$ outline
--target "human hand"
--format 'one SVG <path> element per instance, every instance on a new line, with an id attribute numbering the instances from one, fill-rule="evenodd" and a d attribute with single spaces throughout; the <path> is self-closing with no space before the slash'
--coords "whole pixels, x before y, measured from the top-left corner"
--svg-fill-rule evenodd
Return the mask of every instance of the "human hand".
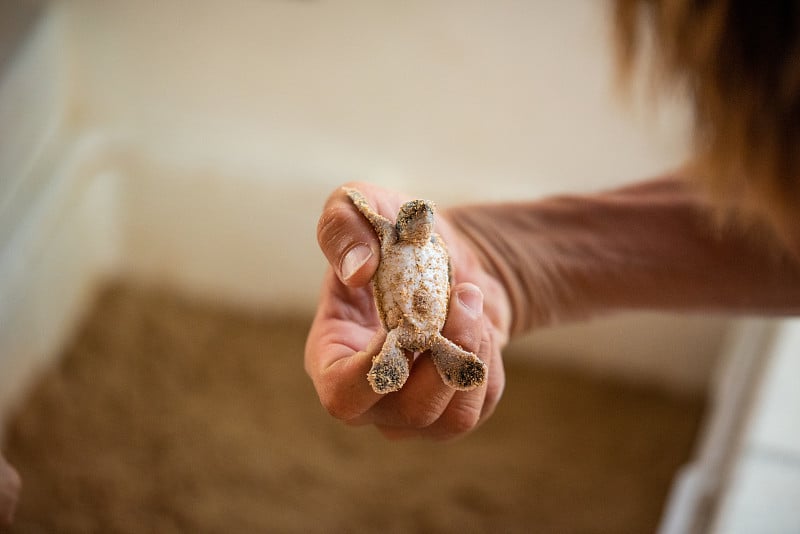
<path id="1" fill-rule="evenodd" d="M 425 353 L 412 363 L 410 376 L 401 390 L 385 395 L 376 394 L 367 382 L 366 375 L 386 336 L 378 317 L 369 283 L 379 263 L 380 245 L 373 228 L 356 209 L 343 190 L 339 189 L 328 199 L 319 221 L 317 232 L 318 242 L 330 265 L 325 277 L 316 316 L 306 343 L 305 366 L 325 407 L 335 417 L 351 425 L 373 424 L 388 438 L 401 438 L 419 436 L 440 439 L 456 437 L 473 429 L 493 412 L 502 393 L 505 381 L 500 351 L 507 340 L 510 322 L 510 305 L 502 285 L 482 266 L 470 242 L 448 223 L 446 212 L 437 214 L 435 230 L 446 243 L 453 267 L 454 283 L 452 288 L 448 317 L 443 329 L 444 336 L 477 355 L 488 367 L 488 377 L 483 385 L 471 391 L 455 391 L 443 383 L 431 359 Z M 376 211 L 393 221 L 406 197 L 369 184 L 360 183 L 349 185 L 362 192 Z"/>
<path id="2" fill-rule="evenodd" d="M 9 526 L 12 524 L 13 518 L 21 487 L 21 481 L 19 476 L 15 469 L 7 463 L 4 457 L 0 453 L 0 527 Z"/>

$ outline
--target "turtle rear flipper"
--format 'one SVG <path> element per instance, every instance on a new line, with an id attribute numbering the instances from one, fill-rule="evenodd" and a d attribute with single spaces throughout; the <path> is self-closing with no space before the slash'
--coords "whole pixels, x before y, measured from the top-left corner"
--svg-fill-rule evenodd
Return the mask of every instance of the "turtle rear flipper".
<path id="1" fill-rule="evenodd" d="M 372 367 L 366 376 L 375 393 L 384 394 L 401 389 L 409 375 L 409 366 L 408 361 L 398 341 L 398 330 L 394 329 L 389 332 L 380 352 L 373 359 Z"/>
<path id="2" fill-rule="evenodd" d="M 487 370 L 486 365 L 474 354 L 466 350 L 439 334 L 435 339 L 430 349 L 433 361 L 442 379 L 449 386 L 460 391 L 469 391 L 483 384 L 486 378 Z"/>

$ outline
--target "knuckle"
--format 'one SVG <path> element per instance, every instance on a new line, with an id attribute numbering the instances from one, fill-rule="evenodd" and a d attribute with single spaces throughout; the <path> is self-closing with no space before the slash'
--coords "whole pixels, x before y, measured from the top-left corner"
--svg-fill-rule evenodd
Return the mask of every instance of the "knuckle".
<path id="1" fill-rule="evenodd" d="M 345 403 L 337 399 L 328 397 L 326 398 L 321 398 L 322 404 L 328 413 L 330 415 L 338 420 L 345 421 L 352 419 L 356 416 L 352 408 Z"/>
<path id="2" fill-rule="evenodd" d="M 416 429 L 420 429 L 428 427 L 435 423 L 441 415 L 441 412 L 433 407 L 427 407 L 422 409 L 417 409 L 411 410 L 403 414 L 403 418 L 405 426 Z"/>
<path id="3" fill-rule="evenodd" d="M 444 385 L 433 390 L 429 390 L 425 396 L 415 400 L 410 404 L 406 405 L 402 415 L 406 426 L 417 429 L 423 429 L 435 424 L 442 416 L 446 411 L 451 399 L 452 391 Z"/>
<path id="4" fill-rule="evenodd" d="M 480 410 L 472 406 L 461 406 L 450 411 L 446 416 L 442 418 L 442 427 L 445 433 L 452 435 L 458 435 L 466 433 L 470 431 L 476 427 L 480 417 Z"/>
<path id="5" fill-rule="evenodd" d="M 330 415 L 338 420 L 345 421 L 351 420 L 360 415 L 358 407 L 348 400 L 346 396 L 338 394 L 338 392 L 326 389 L 319 392 L 319 396 L 321 404 Z"/>

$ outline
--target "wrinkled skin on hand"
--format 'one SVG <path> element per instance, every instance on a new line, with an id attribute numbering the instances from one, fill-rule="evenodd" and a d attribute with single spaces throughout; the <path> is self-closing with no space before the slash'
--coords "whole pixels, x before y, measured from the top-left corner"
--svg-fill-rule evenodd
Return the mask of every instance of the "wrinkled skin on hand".
<path id="1" fill-rule="evenodd" d="M 505 380 L 500 351 L 507 340 L 511 320 L 509 300 L 502 286 L 481 263 L 472 243 L 449 224 L 446 210 L 441 210 L 436 223 L 436 230 L 447 245 L 453 267 L 454 281 L 447 320 L 442 332 L 445 337 L 477 355 L 488 367 L 488 378 L 485 384 L 471 391 L 456 391 L 443 384 L 435 367 L 426 353 L 412 363 L 410 376 L 402 390 L 385 395 L 375 394 L 365 378 L 375 357 L 385 340 L 386 333 L 381 327 L 369 283 L 379 263 L 380 245 L 374 229 L 358 212 L 342 189 L 332 192 L 323 210 L 317 229 L 318 242 L 330 265 L 324 279 L 317 312 L 306 343 L 305 365 L 323 404 L 333 416 L 351 425 L 373 424 L 388 438 L 425 437 L 443 440 L 462 435 L 473 429 L 493 413 L 504 387 Z M 366 183 L 347 184 L 361 191 L 378 213 L 393 221 L 401 205 L 410 198 Z"/>

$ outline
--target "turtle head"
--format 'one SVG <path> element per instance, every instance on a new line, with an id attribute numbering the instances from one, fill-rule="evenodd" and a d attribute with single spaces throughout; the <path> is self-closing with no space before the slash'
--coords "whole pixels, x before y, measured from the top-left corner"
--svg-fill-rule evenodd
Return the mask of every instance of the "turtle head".
<path id="1" fill-rule="evenodd" d="M 432 202 L 424 200 L 412 200 L 402 205 L 398 214 L 396 226 L 399 238 L 404 241 L 423 242 L 427 242 L 430 238 L 433 231 L 435 205 Z"/>

